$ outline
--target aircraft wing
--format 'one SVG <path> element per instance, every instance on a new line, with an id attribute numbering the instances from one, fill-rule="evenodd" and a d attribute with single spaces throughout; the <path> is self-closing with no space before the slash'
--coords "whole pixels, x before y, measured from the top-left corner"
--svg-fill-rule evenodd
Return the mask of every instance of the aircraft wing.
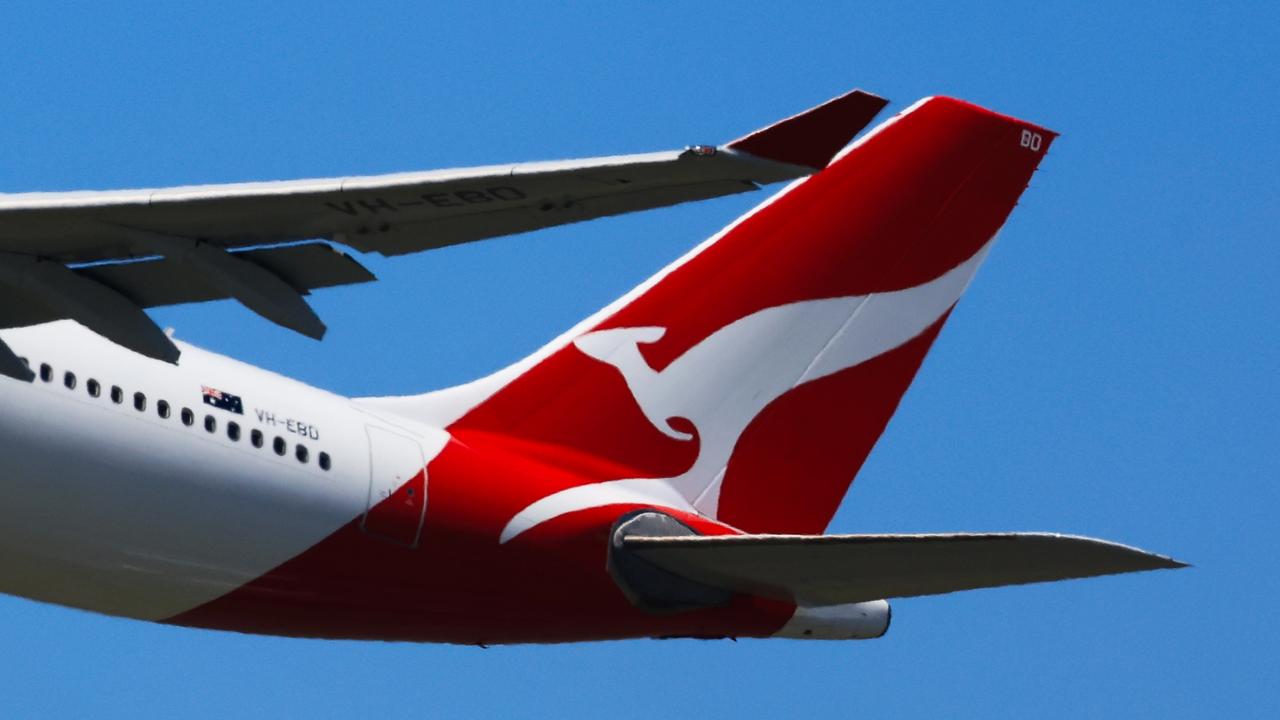
<path id="1" fill-rule="evenodd" d="M 620 540 L 627 553 L 680 577 L 717 588 L 807 605 L 828 605 L 948 593 L 957 591 L 1160 569 L 1186 567 L 1181 561 L 1094 538 L 1042 533 L 998 533 L 986 534 L 852 535 L 812 536 L 784 535 L 700 536 L 696 535 L 649 537 L 628 534 Z"/>
<path id="2" fill-rule="evenodd" d="M 127 347 L 163 360 L 176 361 L 177 350 L 149 324 L 141 308 L 178 302 L 232 297 L 268 319 L 312 337 L 322 337 L 325 326 L 300 297 L 311 289 L 374 279 L 350 257 L 322 248 L 289 251 L 288 245 L 306 240 L 327 240 L 390 256 L 607 216 L 748 191 L 761 185 L 804 176 L 822 167 L 888 103 L 882 98 L 857 90 L 721 146 L 699 146 L 647 154 L 356 177 L 110 191 L 0 194 L 0 325 L 14 327 L 68 317 Z M 0 372 L 26 376 L 2 346 Z M 100 264 L 139 261 L 152 263 L 149 268 L 105 268 Z"/>

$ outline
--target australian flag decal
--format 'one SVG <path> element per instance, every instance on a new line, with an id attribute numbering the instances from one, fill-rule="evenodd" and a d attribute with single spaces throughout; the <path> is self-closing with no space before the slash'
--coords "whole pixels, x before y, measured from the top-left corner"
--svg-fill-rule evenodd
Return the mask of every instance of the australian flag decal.
<path id="1" fill-rule="evenodd" d="M 243 404 L 240 396 L 224 392 L 208 386 L 202 386 L 203 402 L 208 405 L 238 414 L 243 414 Z"/>

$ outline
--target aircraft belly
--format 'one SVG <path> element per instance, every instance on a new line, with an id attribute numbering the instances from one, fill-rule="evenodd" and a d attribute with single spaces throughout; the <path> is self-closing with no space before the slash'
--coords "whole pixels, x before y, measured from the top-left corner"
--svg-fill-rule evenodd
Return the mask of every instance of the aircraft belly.
<path id="1" fill-rule="evenodd" d="M 317 543 L 364 510 L 368 478 L 288 464 L 294 460 L 227 440 L 172 420 L 160 425 L 151 416 L 108 405 L 87 403 L 49 387 L 9 385 L 0 417 L 0 457 L 6 458 L 6 469 L 0 477 L 0 591 L 105 613 L 154 620 L 170 617 L 234 590 Z"/>

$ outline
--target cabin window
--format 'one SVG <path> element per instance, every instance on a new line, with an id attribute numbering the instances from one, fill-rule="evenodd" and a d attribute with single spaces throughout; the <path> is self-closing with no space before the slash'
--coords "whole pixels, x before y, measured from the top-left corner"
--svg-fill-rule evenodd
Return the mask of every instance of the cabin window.
<path id="1" fill-rule="evenodd" d="M 96 380 L 91 378 L 86 381 L 86 389 L 89 395 L 90 396 L 96 398 L 100 396 L 101 392 L 101 388 L 100 383 Z"/>
<path id="2" fill-rule="evenodd" d="M 77 378 L 73 372 L 68 371 L 64 373 L 64 384 L 67 389 L 74 389 L 77 384 Z"/>
<path id="3" fill-rule="evenodd" d="M 168 419 L 171 414 L 171 408 L 168 402 L 164 400 L 158 400 L 156 406 L 158 416 L 163 419 Z"/>
<path id="4" fill-rule="evenodd" d="M 192 426 L 194 423 L 194 412 L 189 408 L 184 407 L 181 411 L 181 422 L 186 426 Z"/>
<path id="5" fill-rule="evenodd" d="M 211 415 L 206 415 L 204 419 L 204 427 L 208 433 L 212 433 L 216 432 L 217 424 L 216 419 Z"/>
<path id="6" fill-rule="evenodd" d="M 295 445 L 295 455 L 297 460 L 301 463 L 307 463 L 309 459 L 309 452 L 306 446 L 301 444 Z"/>
<path id="7" fill-rule="evenodd" d="M 318 456 L 318 461 L 319 467 L 323 470 L 328 471 L 331 466 L 331 462 L 330 457 L 327 452 L 321 451 Z"/>
<path id="8" fill-rule="evenodd" d="M 137 411 L 145 411 L 147 403 L 145 394 L 141 392 L 135 392 L 133 396 L 133 405 Z"/>
<path id="9" fill-rule="evenodd" d="M 110 393 L 110 397 L 113 403 L 119 404 L 123 402 L 124 394 L 122 389 L 118 386 L 112 386 Z"/>
<path id="10" fill-rule="evenodd" d="M 256 448 L 262 448 L 264 441 L 263 433 L 257 429 L 253 429 L 250 434 L 250 443 Z"/>
<path id="11" fill-rule="evenodd" d="M 237 441 L 241 438 L 241 429 L 237 422 L 232 421 L 227 424 L 227 435 L 230 440 Z"/>
<path id="12" fill-rule="evenodd" d="M 287 448 L 287 443 L 282 437 L 276 436 L 273 441 L 273 449 L 277 455 L 282 456 L 286 454 Z"/>
<path id="13" fill-rule="evenodd" d="M 40 366 L 39 376 L 43 382 L 51 382 L 53 375 L 52 367 L 47 363 L 42 363 Z"/>

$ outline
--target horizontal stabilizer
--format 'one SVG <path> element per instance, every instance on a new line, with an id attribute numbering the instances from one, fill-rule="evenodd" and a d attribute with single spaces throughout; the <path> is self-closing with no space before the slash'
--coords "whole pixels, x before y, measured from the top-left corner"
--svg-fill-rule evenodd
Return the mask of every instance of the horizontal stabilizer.
<path id="1" fill-rule="evenodd" d="M 1134 572 L 1185 567 L 1185 563 L 1126 546 L 1092 538 L 1042 533 L 1000 533 L 986 534 L 852 535 L 812 536 L 788 535 L 688 536 L 661 537 L 627 536 L 621 541 L 630 554 L 677 575 L 713 587 L 812 606 L 939 594 L 965 590 Z"/>

